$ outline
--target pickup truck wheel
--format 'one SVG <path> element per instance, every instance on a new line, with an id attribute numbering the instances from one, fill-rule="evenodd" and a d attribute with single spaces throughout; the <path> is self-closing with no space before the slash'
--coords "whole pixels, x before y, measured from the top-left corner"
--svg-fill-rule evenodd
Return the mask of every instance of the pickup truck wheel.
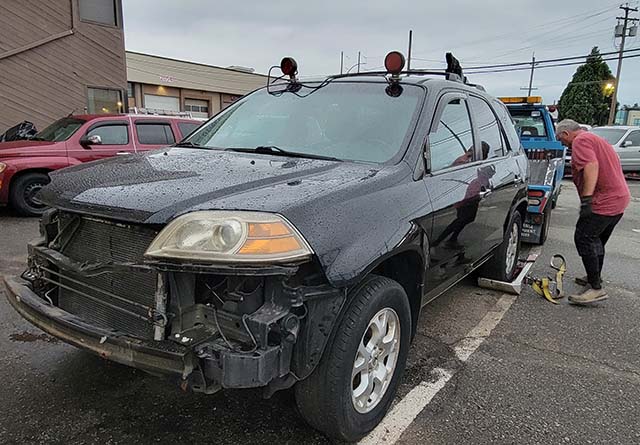
<path id="1" fill-rule="evenodd" d="M 517 211 L 513 212 L 505 233 L 503 242 L 496 250 L 493 257 L 484 265 L 480 273 L 482 276 L 496 280 L 510 282 L 515 278 L 520 249 L 522 222 L 521 214 Z"/>
<path id="2" fill-rule="evenodd" d="M 10 192 L 10 203 L 15 210 L 20 214 L 26 216 L 40 216 L 45 211 L 46 206 L 38 202 L 35 198 L 36 194 L 46 185 L 50 182 L 49 176 L 44 173 L 28 173 L 18 177 L 12 184 Z"/>
<path id="3" fill-rule="evenodd" d="M 359 440 L 374 428 L 387 413 L 404 370 L 411 336 L 411 318 L 408 298 L 403 288 L 393 280 L 378 276 L 370 276 L 350 297 L 350 302 L 340 323 L 336 328 L 334 339 L 325 352 L 316 370 L 306 379 L 298 383 L 295 388 L 296 401 L 301 414 L 310 425 L 331 438 L 350 442 Z"/>

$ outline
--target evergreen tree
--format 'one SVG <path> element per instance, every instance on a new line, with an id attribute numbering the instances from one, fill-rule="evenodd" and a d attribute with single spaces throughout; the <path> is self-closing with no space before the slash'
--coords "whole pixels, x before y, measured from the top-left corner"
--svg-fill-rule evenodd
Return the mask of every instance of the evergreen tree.
<path id="1" fill-rule="evenodd" d="M 610 92 L 605 92 L 604 85 L 608 82 L 612 82 L 612 73 L 606 62 L 602 60 L 598 47 L 594 47 L 586 60 L 586 63 L 578 67 L 571 81 L 564 90 L 558 104 L 559 112 L 559 119 L 569 118 L 581 123 L 591 125 L 606 125 L 611 102 Z"/>

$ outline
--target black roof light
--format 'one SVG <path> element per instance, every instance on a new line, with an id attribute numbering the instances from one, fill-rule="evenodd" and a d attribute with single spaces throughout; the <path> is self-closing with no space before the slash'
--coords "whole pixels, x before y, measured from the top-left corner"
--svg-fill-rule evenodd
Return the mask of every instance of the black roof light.
<path id="1" fill-rule="evenodd" d="M 286 57 L 282 59 L 280 64 L 280 68 L 284 76 L 289 76 L 291 80 L 295 80 L 295 77 L 298 72 L 298 66 L 296 60 L 291 57 Z"/>

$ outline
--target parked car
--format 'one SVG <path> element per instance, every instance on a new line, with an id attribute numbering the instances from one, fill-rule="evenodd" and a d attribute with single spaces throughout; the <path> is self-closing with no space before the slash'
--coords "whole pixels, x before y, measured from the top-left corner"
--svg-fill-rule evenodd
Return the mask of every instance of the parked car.
<path id="1" fill-rule="evenodd" d="M 119 115 L 78 115 L 62 118 L 27 140 L 0 143 L 0 206 L 9 204 L 22 215 L 40 215 L 46 207 L 35 199 L 37 192 L 49 182 L 49 173 L 65 167 L 118 155 L 134 153 L 154 149 L 172 144 L 193 131 L 202 123 L 195 120 L 162 116 Z"/>
<path id="2" fill-rule="evenodd" d="M 624 173 L 640 172 L 640 127 L 636 126 L 603 126 L 601 127 L 590 127 L 589 131 L 602 137 L 613 146 L 620 159 Z M 571 175 L 571 149 L 567 147 L 567 155 L 565 161 L 565 173 Z"/>
<path id="3" fill-rule="evenodd" d="M 636 126 L 605 126 L 593 128 L 589 131 L 600 136 L 607 140 L 614 148 L 620 158 L 621 164 L 624 172 L 640 172 L 640 127 Z"/>
<path id="4" fill-rule="evenodd" d="M 301 415 L 314 427 L 332 437 L 355 442 L 373 429 L 388 411 L 401 378 L 422 307 L 480 266 L 489 277 L 510 281 L 516 272 L 523 218 L 527 209 L 528 162 L 506 107 L 482 89 L 466 83 L 452 56 L 446 73 L 409 72 L 400 75 L 404 62 L 400 53 L 388 55 L 386 72 L 333 76 L 317 82 L 298 82 L 294 61 L 285 58 L 281 69 L 290 81 L 274 83 L 236 101 L 180 143 L 168 149 L 107 160 L 52 173 L 52 182 L 40 192 L 40 199 L 52 208 L 42 216 L 42 238 L 29 246 L 29 268 L 19 277 L 4 279 L 10 304 L 26 319 L 55 337 L 114 361 L 176 379 L 182 387 L 209 394 L 227 388 L 263 388 L 265 396 L 293 386 Z"/>

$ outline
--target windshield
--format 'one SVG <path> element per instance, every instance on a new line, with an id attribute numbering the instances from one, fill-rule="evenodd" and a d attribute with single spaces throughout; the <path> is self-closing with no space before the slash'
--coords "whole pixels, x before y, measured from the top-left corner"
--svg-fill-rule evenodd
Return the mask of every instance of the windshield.
<path id="1" fill-rule="evenodd" d="M 521 136 L 538 137 L 546 137 L 546 133 L 544 120 L 540 110 L 522 109 L 509 108 L 509 111 L 514 121 L 516 128 Z"/>
<path id="2" fill-rule="evenodd" d="M 425 92 L 421 87 L 403 84 L 403 93 L 398 97 L 392 97 L 385 92 L 388 85 L 377 83 L 342 83 L 334 82 L 319 88 L 314 88 L 317 84 L 302 86 L 297 92 L 285 91 L 283 86 L 277 85 L 278 92 L 267 93 L 266 89 L 260 90 L 242 99 L 198 130 L 185 141 L 204 147 L 224 149 L 243 148 L 251 149 L 261 146 L 274 146 L 291 152 L 349 160 L 383 163 L 394 157 L 404 146 L 404 140 L 412 123 L 417 115 L 418 104 Z"/>
<path id="3" fill-rule="evenodd" d="M 627 130 L 623 129 L 607 128 L 592 128 L 591 132 L 605 139 L 609 144 L 613 145 L 617 144 L 624 135 L 626 134 Z"/>
<path id="4" fill-rule="evenodd" d="M 84 120 L 73 118 L 64 118 L 55 122 L 37 134 L 33 139 L 54 142 L 65 141 L 71 137 L 85 122 Z"/>

